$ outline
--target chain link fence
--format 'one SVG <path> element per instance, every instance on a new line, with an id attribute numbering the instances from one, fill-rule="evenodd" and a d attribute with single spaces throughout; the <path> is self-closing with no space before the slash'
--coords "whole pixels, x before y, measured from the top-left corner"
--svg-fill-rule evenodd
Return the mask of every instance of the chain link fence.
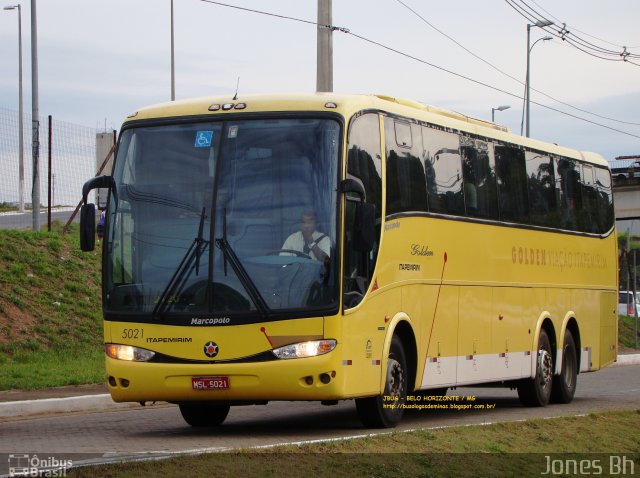
<path id="1" fill-rule="evenodd" d="M 84 182 L 95 175 L 97 169 L 96 160 L 96 143 L 97 129 L 61 121 L 43 116 L 39 121 L 39 153 L 40 201 L 41 209 L 48 206 L 50 192 L 52 209 L 74 208 L 81 198 L 81 192 Z M 32 208 L 33 174 L 32 131 L 31 114 L 23 114 L 23 181 L 20 180 L 19 112 L 0 107 L 0 213 L 10 214 L 19 209 L 20 204 L 21 181 L 23 186 L 22 198 L 26 212 L 30 212 Z"/>

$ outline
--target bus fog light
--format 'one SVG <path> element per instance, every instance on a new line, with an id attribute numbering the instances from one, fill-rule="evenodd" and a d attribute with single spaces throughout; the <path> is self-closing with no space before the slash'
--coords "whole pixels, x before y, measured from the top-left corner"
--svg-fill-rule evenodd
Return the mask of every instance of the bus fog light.
<path id="1" fill-rule="evenodd" d="M 140 348 L 127 345 L 115 344 L 106 344 L 105 349 L 106 353 L 110 358 L 128 361 L 137 361 L 142 362 L 151 360 L 154 356 L 155 352 Z"/>
<path id="2" fill-rule="evenodd" d="M 335 339 L 324 339 L 326 340 L 312 341 L 289 345 L 275 349 L 272 351 L 277 358 L 285 359 L 312 357 L 325 354 L 332 351 L 335 347 L 337 343 Z"/>

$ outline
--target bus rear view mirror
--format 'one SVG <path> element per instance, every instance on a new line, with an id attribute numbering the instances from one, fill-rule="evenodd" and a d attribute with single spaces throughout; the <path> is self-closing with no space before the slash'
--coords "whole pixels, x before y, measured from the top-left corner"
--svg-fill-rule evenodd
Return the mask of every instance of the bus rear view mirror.
<path id="1" fill-rule="evenodd" d="M 99 176 L 91 179 L 86 182 L 83 186 L 82 193 L 83 197 L 83 201 L 86 205 L 87 201 L 89 192 L 94 189 L 99 188 L 106 188 L 113 191 L 114 182 L 112 176 Z"/>
<path id="2" fill-rule="evenodd" d="M 82 188 L 83 204 L 80 215 L 80 245 L 82 251 L 92 251 L 95 247 L 95 236 L 96 232 L 95 215 L 95 205 L 88 203 L 88 196 L 90 191 L 99 188 L 106 188 L 115 194 L 114 182 L 112 176 L 99 176 L 86 181 Z"/>
<path id="3" fill-rule="evenodd" d="M 94 250 L 95 246 L 95 204 L 85 204 L 81 206 L 80 217 L 80 244 L 81 250 L 86 252 Z"/>

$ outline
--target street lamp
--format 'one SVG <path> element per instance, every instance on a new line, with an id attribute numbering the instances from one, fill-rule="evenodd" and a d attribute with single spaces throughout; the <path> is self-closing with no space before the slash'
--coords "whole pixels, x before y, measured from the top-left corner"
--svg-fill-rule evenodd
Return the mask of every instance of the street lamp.
<path id="1" fill-rule="evenodd" d="M 536 41 L 534 45 L 530 46 L 530 33 L 531 27 L 547 27 L 553 25 L 554 22 L 547 20 L 539 20 L 533 24 L 527 24 L 527 57 L 526 80 L 526 102 L 525 106 L 526 112 L 526 137 L 529 137 L 530 129 L 530 54 L 531 50 L 536 43 L 541 40 L 546 41 L 551 40 L 552 36 L 547 36 Z"/>
<path id="2" fill-rule="evenodd" d="M 23 106 L 22 55 L 22 43 L 21 20 L 21 7 L 19 3 L 18 5 L 7 6 L 2 9 L 7 10 L 18 9 L 18 28 L 19 70 L 19 133 L 18 131 L 19 139 L 19 212 L 24 212 L 24 155 L 23 132 Z"/>
<path id="3" fill-rule="evenodd" d="M 174 4 L 173 0 L 171 0 L 171 101 L 175 101 L 175 64 L 174 43 Z"/>
<path id="4" fill-rule="evenodd" d="M 496 108 L 492 108 L 492 122 L 495 122 L 495 111 L 503 111 L 510 108 L 511 107 L 507 105 L 503 105 Z"/>

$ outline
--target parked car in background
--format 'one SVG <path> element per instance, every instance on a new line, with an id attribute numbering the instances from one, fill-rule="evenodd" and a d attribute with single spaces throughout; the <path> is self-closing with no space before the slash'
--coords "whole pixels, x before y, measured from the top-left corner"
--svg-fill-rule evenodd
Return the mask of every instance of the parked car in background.
<path id="1" fill-rule="evenodd" d="M 629 291 L 619 291 L 618 311 L 618 315 L 628 315 L 632 316 L 636 314 L 636 310 L 638 310 L 638 315 L 640 315 L 640 303 L 637 296 L 634 302 L 633 297 L 633 292 Z"/>

